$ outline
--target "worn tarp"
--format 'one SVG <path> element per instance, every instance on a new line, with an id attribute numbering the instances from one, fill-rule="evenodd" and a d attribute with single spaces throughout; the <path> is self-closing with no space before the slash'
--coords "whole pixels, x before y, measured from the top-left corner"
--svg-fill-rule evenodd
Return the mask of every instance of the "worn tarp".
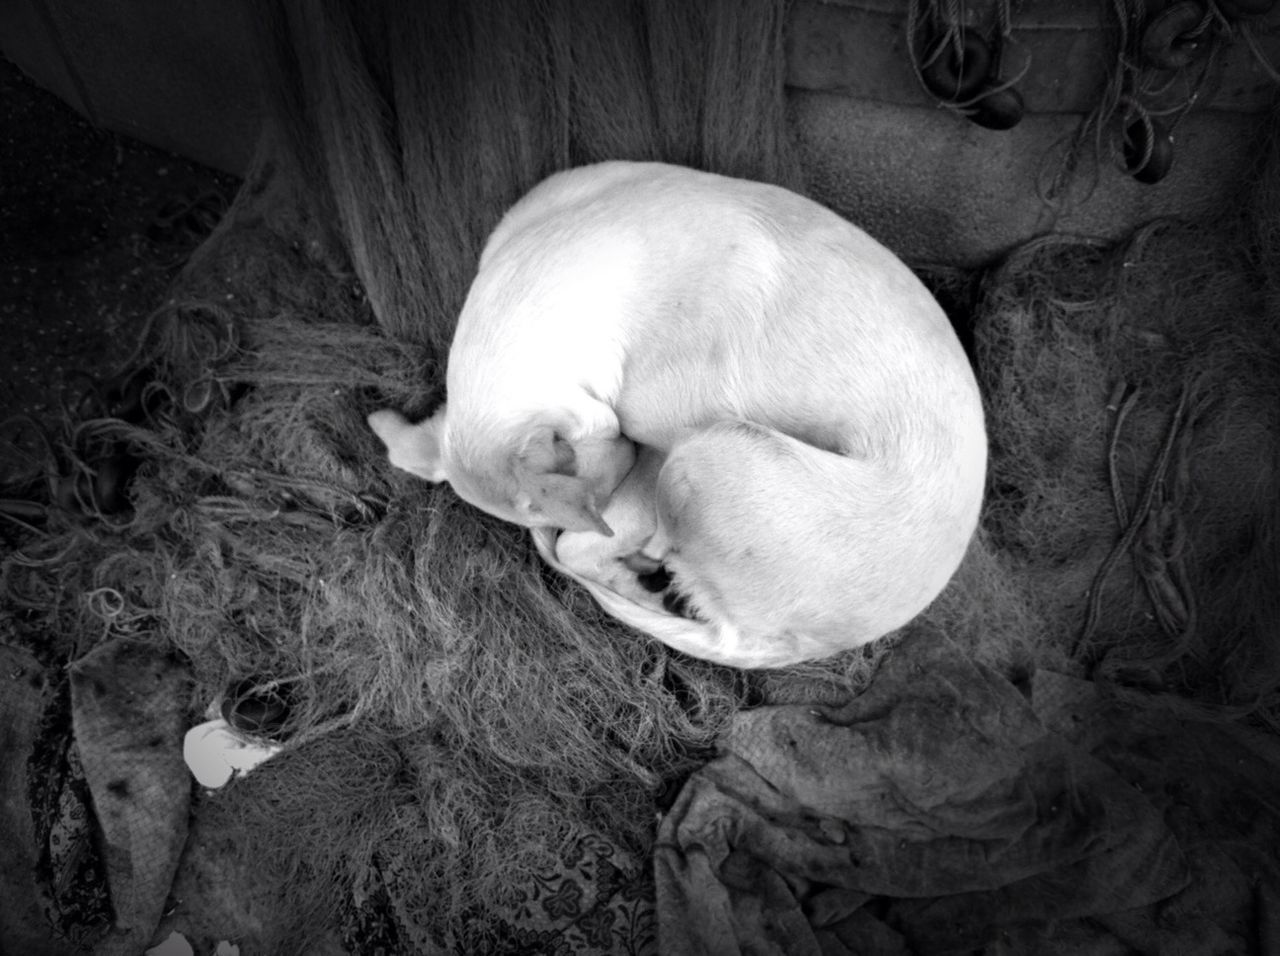
<path id="1" fill-rule="evenodd" d="M 660 937 L 664 953 L 882 954 L 966 952 L 1000 942 L 1018 952 L 1116 952 L 1134 944 L 1174 953 L 1183 937 L 1218 943 L 1185 952 L 1264 952 L 1267 929 L 1260 906 L 1277 887 L 1280 762 L 1272 742 L 1221 723 L 1190 722 L 1109 706 L 1090 683 L 1042 673 L 1020 687 L 965 656 L 943 637 L 924 634 L 908 638 L 888 656 L 866 691 L 839 709 L 788 705 L 739 713 L 718 757 L 692 777 L 661 824 L 655 858 Z M 1256 849 L 1246 856 L 1220 848 L 1243 839 Z M 1234 805 L 1223 807 L 1218 796 L 1230 792 Z"/>

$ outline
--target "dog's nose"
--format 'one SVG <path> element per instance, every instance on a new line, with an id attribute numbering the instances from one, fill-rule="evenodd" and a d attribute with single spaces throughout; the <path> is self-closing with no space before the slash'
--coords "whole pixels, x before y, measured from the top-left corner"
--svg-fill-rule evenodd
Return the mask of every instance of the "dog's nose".
<path id="1" fill-rule="evenodd" d="M 642 573 L 638 575 L 639 582 L 644 589 L 652 593 L 656 593 L 664 591 L 670 586 L 672 578 L 670 573 L 664 566 L 660 565 L 655 569 L 646 573 Z"/>

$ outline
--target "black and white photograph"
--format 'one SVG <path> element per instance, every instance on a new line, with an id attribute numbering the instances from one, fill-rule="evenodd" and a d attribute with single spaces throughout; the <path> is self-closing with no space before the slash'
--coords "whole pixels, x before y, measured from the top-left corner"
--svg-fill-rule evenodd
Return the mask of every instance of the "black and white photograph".
<path id="1" fill-rule="evenodd" d="M 1280 1 L 1262 0 L 0 0 L 0 956 L 1280 956 Z"/>

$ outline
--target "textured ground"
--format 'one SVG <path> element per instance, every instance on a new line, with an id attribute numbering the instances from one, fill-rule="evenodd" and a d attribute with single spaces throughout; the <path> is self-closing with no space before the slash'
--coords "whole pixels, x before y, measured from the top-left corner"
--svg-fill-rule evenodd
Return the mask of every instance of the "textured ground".
<path id="1" fill-rule="evenodd" d="M 162 301 L 167 285 L 236 188 L 236 179 L 90 125 L 56 97 L 34 85 L 10 61 L 0 59 L 0 213 L 0 421 L 25 413 L 46 421 L 78 392 L 80 373 L 105 376 L 130 356 L 146 316 Z M 10 422 L 0 436 L 0 475 L 31 468 L 31 461 L 12 445 L 27 441 Z"/>

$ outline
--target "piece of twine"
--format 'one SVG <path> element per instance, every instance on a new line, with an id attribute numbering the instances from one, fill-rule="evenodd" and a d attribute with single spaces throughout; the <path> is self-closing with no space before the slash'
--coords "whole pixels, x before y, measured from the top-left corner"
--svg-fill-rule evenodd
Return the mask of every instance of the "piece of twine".
<path id="1" fill-rule="evenodd" d="M 959 59 L 963 45 L 964 12 L 957 0 L 909 0 L 906 21 L 906 47 L 911 67 L 921 88 L 931 98 L 936 98 L 924 81 L 924 70 L 949 50 Z M 1020 46 L 1014 35 L 1010 0 L 996 0 L 994 7 L 995 24 L 994 33 L 999 39 L 993 50 L 992 77 L 1000 77 L 1008 46 Z M 939 100 L 938 105 L 964 116 L 982 100 L 994 93 L 1013 88 L 1027 75 L 1031 66 L 1031 57 L 1024 50 L 1020 65 L 1011 77 L 1000 79 L 967 99 L 951 101 Z M 926 59 L 921 56 L 920 37 L 930 35 L 940 39 L 932 56 Z"/>
<path id="2" fill-rule="evenodd" d="M 1101 616 L 1105 583 L 1123 556 L 1130 552 L 1152 606 L 1154 617 L 1163 631 L 1182 647 L 1194 632 L 1197 618 L 1195 597 L 1184 562 L 1187 537 L 1184 523 L 1176 504 L 1189 483 L 1190 433 L 1186 426 L 1191 385 L 1184 383 L 1158 452 L 1134 508 L 1129 508 L 1118 467 L 1119 444 L 1126 420 L 1141 395 L 1141 389 L 1121 381 L 1107 407 L 1113 418 L 1107 456 L 1109 486 L 1120 536 L 1100 566 L 1091 583 L 1087 614 L 1073 650 L 1073 657 L 1085 660 L 1091 673 L 1098 660 L 1090 650 Z"/>

